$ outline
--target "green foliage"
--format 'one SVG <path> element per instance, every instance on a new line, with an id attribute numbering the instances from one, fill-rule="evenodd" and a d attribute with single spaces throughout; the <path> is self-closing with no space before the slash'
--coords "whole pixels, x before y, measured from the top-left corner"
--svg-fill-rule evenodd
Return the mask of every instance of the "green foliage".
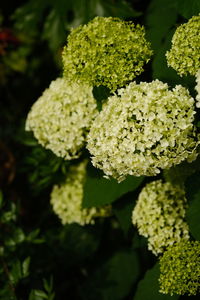
<path id="1" fill-rule="evenodd" d="M 32 290 L 29 296 L 28 300 L 44 300 L 42 299 L 50 300 L 54 300 L 55 298 L 55 293 L 53 291 L 53 278 L 51 277 L 49 281 L 45 279 L 43 279 L 43 282 L 44 290 L 35 290 L 37 289 Z"/>
<path id="2" fill-rule="evenodd" d="M 56 183 L 65 178 L 70 163 L 62 158 L 55 156 L 52 151 L 44 149 L 42 146 L 40 146 L 30 133 L 23 134 L 23 144 L 29 147 L 29 151 L 27 151 L 27 154 L 22 163 L 20 172 L 28 174 L 28 180 L 30 183 L 34 192 L 37 193 L 46 188 L 50 186 L 54 183 Z"/>
<path id="3" fill-rule="evenodd" d="M 61 56 L 62 48 L 66 43 L 69 32 L 80 25 L 86 24 L 96 16 L 107 17 L 116 17 L 144 26 L 147 33 L 146 37 L 153 50 L 153 57 L 140 76 L 136 77 L 137 83 L 144 81 L 151 82 L 154 78 L 168 83 L 172 87 L 179 84 L 189 88 L 190 94 L 196 97 L 194 76 L 179 77 L 174 69 L 168 67 L 165 52 L 171 48 L 171 40 L 176 28 L 200 12 L 200 0 L 152 0 L 148 1 L 128 0 L 29 0 L 14 3 L 2 2 L 0 17 L 0 84 L 1 90 L 0 129 L 0 300 L 61 300 L 65 299 L 96 300 L 185 300 L 188 296 L 172 296 L 159 293 L 159 268 L 156 257 L 148 250 L 148 240 L 138 234 L 138 230 L 132 225 L 131 216 L 141 189 L 147 184 L 159 178 L 185 188 L 188 201 L 187 220 L 192 240 L 200 240 L 200 158 L 191 163 L 185 162 L 160 173 L 157 177 L 129 177 L 119 184 L 113 179 L 105 179 L 102 172 L 89 165 L 87 172 L 87 177 L 84 188 L 83 207 L 99 207 L 106 204 L 112 205 L 112 215 L 105 219 L 97 219 L 94 225 L 81 226 L 76 224 L 62 226 L 58 218 L 54 215 L 50 202 L 50 193 L 54 185 L 63 183 L 68 175 L 69 168 L 85 159 L 89 159 L 89 153 L 85 149 L 79 159 L 68 162 L 41 147 L 30 133 L 24 132 L 24 121 L 33 103 L 49 85 L 50 81 L 62 75 Z M 93 92 L 99 112 L 112 92 L 105 86 L 93 87 Z M 200 131 L 200 112 L 196 108 L 195 123 Z M 189 263 L 193 260 L 198 260 L 195 252 Z M 118 72 L 120 62 L 114 61 Z M 199 299 L 198 294 L 190 299 Z M 192 274 L 198 271 L 194 266 Z"/>
<path id="4" fill-rule="evenodd" d="M 148 8 L 148 11 L 146 20 L 147 28 L 149 28 L 147 32 L 147 38 L 151 41 L 152 47 L 154 51 L 154 56 L 152 64 L 152 76 L 154 80 L 158 78 L 161 80 L 173 82 L 178 82 L 178 76 L 174 70 L 167 67 L 167 64 L 165 56 L 166 51 L 170 46 L 172 35 L 171 31 L 176 21 L 177 17 L 176 1 L 172 0 L 165 1 L 165 5 L 163 5 L 163 0 L 152 0 Z"/>
<path id="5" fill-rule="evenodd" d="M 179 299 L 179 296 L 176 295 L 176 296 L 165 295 L 161 294 L 158 292 L 159 288 L 158 278 L 159 274 L 159 265 L 157 262 L 152 269 L 148 270 L 147 271 L 143 278 L 139 283 L 137 288 L 136 293 L 133 299 L 136 300 L 153 300 L 151 299 L 158 300 L 175 300 Z"/>
<path id="6" fill-rule="evenodd" d="M 144 178 L 143 176 L 137 177 L 132 176 L 128 176 L 127 179 L 120 183 L 119 183 L 114 179 L 107 179 L 103 177 L 101 173 L 97 171 L 93 168 L 88 169 L 88 173 L 84 187 L 83 207 L 87 208 L 94 206 L 96 207 L 105 205 L 110 204 L 121 197 L 125 194 L 136 189 L 142 182 Z"/>
<path id="7" fill-rule="evenodd" d="M 105 16 L 128 17 L 136 17 L 140 15 L 140 13 L 133 9 L 130 4 L 125 1 L 118 0 L 114 6 L 111 0 L 107 1 L 103 0 L 67 0 L 69 1 L 61 0 L 54 1 L 42 0 L 44 1 L 36 0 L 29 0 L 26 4 L 16 9 L 16 10 L 12 17 L 15 22 L 16 29 L 24 32 L 31 36 L 33 36 L 41 34 L 40 28 L 42 28 L 42 39 L 47 41 L 51 50 L 55 51 L 62 46 L 66 39 L 66 34 L 71 27 L 75 27 L 79 25 L 87 22 L 97 15 Z"/>
<path id="8" fill-rule="evenodd" d="M 190 231 L 192 235 L 196 240 L 200 240 L 200 224 L 199 220 L 200 210 L 200 173 L 198 172 L 197 172 L 191 176 L 186 182 L 186 187 L 187 197 L 189 201 L 189 206 L 187 212 L 187 223 L 188 221 Z"/>
<path id="9" fill-rule="evenodd" d="M 83 299 L 98 299 L 106 300 L 113 299 L 118 300 L 123 299 L 127 296 L 129 291 L 131 287 L 136 281 L 138 277 L 139 273 L 139 269 L 138 260 L 137 254 L 131 251 L 126 251 L 122 250 L 113 254 L 111 258 L 109 259 L 103 264 L 89 277 L 87 282 L 82 286 L 83 292 Z M 122 274 L 126 274 L 126 276 L 122 276 Z"/>
<path id="10" fill-rule="evenodd" d="M 181 15 L 187 19 L 191 18 L 191 17 L 200 13 L 200 2 L 197 0 L 190 0 L 188 3 L 188 0 L 176 0 L 177 4 L 177 7 L 178 11 Z"/>

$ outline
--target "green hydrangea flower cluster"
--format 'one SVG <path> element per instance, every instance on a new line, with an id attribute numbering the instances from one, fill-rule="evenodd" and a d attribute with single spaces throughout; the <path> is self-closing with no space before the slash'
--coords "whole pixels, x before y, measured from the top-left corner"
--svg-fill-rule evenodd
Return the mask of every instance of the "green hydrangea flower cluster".
<path id="1" fill-rule="evenodd" d="M 194 99 L 190 96 L 188 91 L 183 87 L 178 85 L 172 90 L 168 90 L 168 85 L 158 80 L 156 80 L 150 83 L 142 82 L 139 85 L 134 82 L 130 83 L 126 88 L 118 90 L 118 94 L 110 97 L 100 113 L 93 122 L 88 137 L 88 142 L 87 146 L 92 156 L 92 162 L 95 167 L 102 169 L 107 176 L 111 176 L 120 181 L 124 180 L 127 175 L 133 175 L 138 176 L 142 175 L 151 176 L 157 175 L 161 169 L 165 169 L 177 164 L 186 159 L 190 160 L 194 160 L 197 156 L 195 148 L 197 144 L 195 140 L 196 136 L 195 130 L 193 124 L 195 112 L 194 109 Z"/>
<path id="2" fill-rule="evenodd" d="M 186 23 L 179 26 L 176 30 L 172 39 L 172 46 L 170 50 L 166 54 L 168 65 L 176 70 L 180 76 L 190 74 L 195 76 L 200 67 L 200 15 L 198 16 L 194 16 Z"/>
<path id="3" fill-rule="evenodd" d="M 72 165 L 70 168 L 69 173 L 64 183 L 60 185 L 55 185 L 51 193 L 51 199 L 50 201 L 54 211 L 58 216 L 60 218 L 63 225 L 66 224 L 77 223 L 81 225 L 90 224 L 94 224 L 94 219 L 97 217 L 105 217 L 110 216 L 111 212 L 111 206 L 107 206 L 100 208 L 93 207 L 88 209 L 82 207 L 83 191 L 86 173 L 86 166 L 88 162 L 84 161 L 77 165 Z"/>
<path id="4" fill-rule="evenodd" d="M 158 180 L 150 183 L 145 186 L 140 193 L 137 203 L 132 214 L 132 223 L 137 226 L 140 234 L 148 238 L 148 249 L 152 251 L 156 255 L 164 252 L 167 247 L 182 239 L 187 240 L 189 239 L 189 229 L 187 224 L 184 220 L 186 212 L 186 200 L 184 191 L 178 186 L 173 186 L 170 182 L 164 183 L 160 180 Z"/>
<path id="5" fill-rule="evenodd" d="M 56 80 L 51 82 L 49 88 L 45 90 L 41 97 L 34 103 L 28 115 L 26 122 L 26 130 L 33 131 L 35 137 L 42 146 L 53 151 L 56 155 L 64 158 L 70 160 L 78 157 L 81 149 L 85 143 L 86 136 L 92 121 L 97 114 L 96 102 L 92 93 L 92 87 L 85 84 L 69 83 L 66 79 L 58 78 Z"/>
<path id="6" fill-rule="evenodd" d="M 200 292 L 200 242 L 198 241 L 193 242 L 187 241 L 183 241 L 168 248 L 168 249 L 160 259 L 160 272 L 161 272 L 159 280 L 160 284 L 160 292 L 166 294 L 175 294 L 182 295 L 186 294 L 191 295 L 195 295 Z"/>
<path id="7" fill-rule="evenodd" d="M 72 30 L 68 37 L 68 43 L 63 52 L 64 76 L 73 81 L 82 81 L 95 86 L 104 85 L 114 91 L 119 87 L 123 86 L 132 80 L 143 71 L 144 64 L 148 62 L 152 54 L 152 50 L 150 48 L 150 44 L 146 41 L 144 28 L 139 25 L 135 26 L 132 22 L 128 22 L 112 17 L 97 17 L 85 25 L 81 25 L 77 28 Z"/>
<path id="8" fill-rule="evenodd" d="M 197 83 L 195 88 L 197 92 L 196 101 L 196 105 L 199 109 L 200 107 L 200 68 L 196 75 L 196 83 Z"/>

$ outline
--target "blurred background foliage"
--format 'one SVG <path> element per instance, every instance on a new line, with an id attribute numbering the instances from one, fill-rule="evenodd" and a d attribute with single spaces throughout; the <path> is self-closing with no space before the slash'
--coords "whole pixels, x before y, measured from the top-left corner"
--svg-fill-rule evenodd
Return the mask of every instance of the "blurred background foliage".
<path id="1" fill-rule="evenodd" d="M 139 235 L 131 224 L 131 213 L 141 187 L 150 179 L 146 178 L 129 178 L 119 186 L 113 181 L 105 181 L 91 166 L 85 187 L 84 207 L 89 207 L 93 205 L 113 203 L 113 216 L 104 220 L 98 220 L 95 225 L 80 226 L 75 224 L 63 226 L 53 213 L 49 201 L 49 195 L 53 184 L 63 181 L 70 164 L 40 146 L 32 136 L 24 131 L 24 123 L 30 107 L 52 80 L 62 73 L 61 54 L 68 34 L 71 28 L 86 23 L 96 16 L 113 16 L 145 25 L 148 38 L 154 51 L 154 57 L 138 80 L 151 80 L 157 78 L 173 85 L 180 83 L 190 89 L 194 96 L 194 77 L 180 78 L 173 69 L 168 68 L 164 54 L 169 47 L 172 36 L 178 25 L 200 12 L 200 4 L 199 0 L 92 0 L 45 0 L 13 1 L 1 2 L 0 17 L 0 87 L 1 91 L 0 126 L 0 284 L 0 299 L 5 300 L 49 300 L 80 299 L 113 300 L 128 299 L 140 300 L 185 299 L 187 296 L 167 296 L 158 293 L 158 265 L 154 256 L 147 249 L 147 241 Z M 181 180 L 185 183 L 189 205 L 187 217 L 193 239 L 200 240 L 199 216 L 200 212 L 200 185 L 199 178 L 200 162 L 198 159 L 191 169 L 185 162 L 164 175 L 167 180 Z M 105 91 L 97 90 L 95 93 L 100 100 L 104 99 Z"/>

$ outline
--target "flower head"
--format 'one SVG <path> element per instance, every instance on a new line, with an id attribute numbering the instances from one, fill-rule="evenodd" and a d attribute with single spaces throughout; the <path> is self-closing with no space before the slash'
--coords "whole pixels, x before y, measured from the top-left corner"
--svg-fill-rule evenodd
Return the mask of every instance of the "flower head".
<path id="1" fill-rule="evenodd" d="M 148 62 L 152 54 L 149 43 L 146 41 L 144 29 L 141 25 L 135 25 L 130 22 L 123 21 L 118 18 L 108 17 L 96 17 L 86 25 L 82 25 L 72 30 L 68 37 L 68 43 L 63 52 L 64 75 L 71 80 L 76 81 L 80 80 L 95 86 L 103 85 L 108 87 L 113 90 L 123 86 L 132 80 L 143 71 L 143 65 Z"/>
<path id="2" fill-rule="evenodd" d="M 197 101 L 196 104 L 197 107 L 200 108 L 200 69 L 199 69 L 196 75 L 196 83 L 197 83 L 195 88 L 197 92 L 196 101 Z"/>
<path id="3" fill-rule="evenodd" d="M 160 284 L 160 292 L 166 294 L 175 294 L 182 295 L 186 294 L 191 295 L 195 295 L 200 292 L 200 242 L 198 241 L 193 242 L 187 241 L 181 241 L 181 242 L 169 247 L 160 259 L 160 276 L 159 280 Z"/>
<path id="4" fill-rule="evenodd" d="M 197 72 L 200 68 L 200 15 L 198 16 L 194 16 L 186 23 L 179 26 L 176 30 L 172 39 L 172 46 L 170 50 L 166 54 L 168 65 L 175 69 L 179 75 L 187 75 L 188 73 L 195 76 Z"/>
<path id="5" fill-rule="evenodd" d="M 80 151 L 84 144 L 87 133 L 93 119 L 97 115 L 96 103 L 92 93 L 92 87 L 85 84 L 80 85 L 75 83 L 70 83 L 66 80 L 62 78 L 58 78 L 50 84 L 49 88 L 45 90 L 41 97 L 34 103 L 28 115 L 26 123 L 26 130 L 33 131 L 34 135 L 40 144 L 46 148 L 52 150 L 56 155 L 69 160 L 78 157 Z"/>
<path id="6" fill-rule="evenodd" d="M 140 234 L 148 238 L 148 249 L 152 251 L 156 255 L 161 253 L 169 246 L 182 239 L 187 240 L 189 237 L 189 231 L 188 226 L 184 219 L 186 212 L 186 200 L 184 192 L 179 186 L 174 186 L 170 183 L 164 183 L 160 180 L 156 180 L 146 185 L 142 190 L 139 196 L 138 201 L 133 211 L 132 220 L 133 224 L 137 226 Z"/>
<path id="7" fill-rule="evenodd" d="M 158 80 L 156 80 L 150 83 L 142 82 L 139 85 L 134 82 L 130 83 L 125 89 L 118 90 L 118 94 L 110 97 L 100 113 L 94 121 L 88 135 L 88 143 L 87 147 L 92 155 L 92 162 L 95 167 L 102 169 L 107 176 L 111 176 L 119 180 L 123 180 L 128 175 L 133 175 L 138 176 L 142 175 L 153 176 L 159 173 L 161 169 L 169 168 L 173 165 L 179 164 L 182 160 L 189 159 L 191 160 L 196 158 L 196 144 L 195 140 L 196 136 L 193 124 L 195 111 L 194 110 L 194 100 L 186 89 L 179 85 L 172 90 L 168 90 L 168 85 Z"/>
<path id="8" fill-rule="evenodd" d="M 94 219 L 97 217 L 105 217 L 110 215 L 111 211 L 111 207 L 107 206 L 100 208 L 94 208 L 96 207 L 88 208 L 82 208 L 83 193 L 84 185 L 86 174 L 86 166 L 87 162 L 85 161 L 77 165 L 72 165 L 70 168 L 69 173 L 64 183 L 60 185 L 55 185 L 51 193 L 51 199 L 50 201 L 52 205 L 54 211 L 58 216 L 60 218 L 63 225 L 66 224 L 77 223 L 81 225 L 90 224 L 94 224 Z"/>

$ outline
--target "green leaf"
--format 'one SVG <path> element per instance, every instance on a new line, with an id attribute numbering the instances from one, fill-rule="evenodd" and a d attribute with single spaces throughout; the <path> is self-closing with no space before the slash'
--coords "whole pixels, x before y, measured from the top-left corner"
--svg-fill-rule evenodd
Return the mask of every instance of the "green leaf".
<path id="1" fill-rule="evenodd" d="M 28 257 L 23 261 L 22 266 L 22 273 L 24 278 L 28 276 L 29 274 L 30 259 L 30 257 Z"/>
<path id="2" fill-rule="evenodd" d="M 3 194 L 1 190 L 0 191 L 0 209 L 2 207 L 3 203 Z"/>
<path id="3" fill-rule="evenodd" d="M 37 289 L 33 290 L 32 290 L 29 296 L 29 300 L 39 300 L 48 299 L 48 297 L 45 292 L 41 290 L 35 290 Z"/>
<path id="4" fill-rule="evenodd" d="M 12 283 L 16 285 L 23 276 L 22 275 L 22 268 L 21 263 L 18 259 L 13 265 L 10 273 L 9 274 L 10 279 L 12 282 Z"/>
<path id="5" fill-rule="evenodd" d="M 54 51 L 56 51 L 64 42 L 66 38 L 67 33 L 65 29 L 65 25 L 63 21 L 62 15 L 60 15 L 58 11 L 56 9 L 52 9 L 46 19 L 44 24 L 43 37 L 45 39 L 49 42 L 50 49 Z"/>
<path id="6" fill-rule="evenodd" d="M 112 256 L 109 260 L 97 269 L 97 271 L 89 277 L 87 284 L 82 287 L 81 289 L 84 295 L 84 299 L 91 300 L 95 299 L 108 300 L 112 299 L 117 300 L 125 299 L 125 298 L 129 293 L 131 288 L 138 278 L 139 274 L 139 261 L 137 255 L 134 251 L 119 251 Z"/>
<path id="7" fill-rule="evenodd" d="M 132 224 L 132 213 L 135 203 L 135 198 L 133 195 L 129 195 L 129 193 L 126 198 L 120 199 L 122 201 L 116 201 L 113 205 L 113 211 L 119 222 L 125 234 L 127 234 L 130 228 L 130 227 L 134 226 Z"/>
<path id="8" fill-rule="evenodd" d="M 128 192 L 133 191 L 141 184 L 144 178 L 145 177 L 140 177 L 128 176 L 123 182 L 119 183 L 114 179 L 107 179 L 103 177 L 97 173 L 95 177 L 91 176 L 92 175 L 88 173 L 84 187 L 84 193 L 82 206 L 86 208 L 91 207 L 95 207 L 102 206 L 108 204 L 110 204 Z"/>
<path id="9" fill-rule="evenodd" d="M 110 91 L 107 87 L 101 86 L 97 87 L 94 87 L 93 90 L 93 95 L 95 98 L 97 102 L 97 108 L 100 112 L 102 110 L 102 106 L 105 101 L 109 96 L 110 95 Z"/>
<path id="10" fill-rule="evenodd" d="M 134 17 L 138 17 L 142 15 L 142 13 L 135 10 L 131 5 L 131 4 L 126 1 L 122 0 L 118 0 L 113 3 L 113 1 L 103 0 L 100 1 L 105 11 L 104 16 L 111 16 L 125 18 Z"/>
<path id="11" fill-rule="evenodd" d="M 174 0 L 171 0 L 165 1 L 165 5 L 163 5 L 163 0 L 153 0 L 150 4 L 147 11 L 146 23 L 147 25 L 147 36 L 148 38 L 151 42 L 152 46 L 155 51 L 159 50 L 160 46 L 163 42 L 172 26 L 176 23 L 177 15 L 176 4 Z M 169 17 L 170 14 L 170 19 Z"/>
<path id="12" fill-rule="evenodd" d="M 139 283 L 137 288 L 136 293 L 133 299 L 134 300 L 176 300 L 180 297 L 178 296 L 174 296 L 166 295 L 159 293 L 159 284 L 158 280 L 159 276 L 159 265 L 157 262 L 154 267 L 146 272 L 145 276 L 144 277 Z"/>
<path id="13" fill-rule="evenodd" d="M 186 161 L 183 162 L 178 165 L 174 166 L 169 169 L 165 169 L 163 172 L 163 173 L 165 180 L 170 182 L 173 184 L 185 185 L 184 184 L 184 183 L 187 179 L 189 177 L 194 173 L 200 170 L 200 157 L 196 157 L 198 158 L 194 161 L 190 163 Z"/>
<path id="14" fill-rule="evenodd" d="M 185 184 L 186 194 L 186 198 L 187 196 L 189 206 L 186 213 L 186 217 L 189 228 L 192 235 L 195 239 L 200 240 L 200 224 L 199 220 L 200 212 L 200 172 L 196 172 L 196 173 L 189 177 Z"/>
<path id="15" fill-rule="evenodd" d="M 93 228 L 89 227 L 84 227 L 80 226 L 77 224 L 72 224 L 65 226 L 60 233 L 59 240 L 60 238 L 60 243 L 62 244 L 63 252 L 67 254 L 68 258 L 66 263 L 70 266 L 72 264 L 83 261 L 84 260 L 93 255 L 98 248 L 101 234 L 101 230 L 97 228 L 96 229 L 95 233 Z"/>
<path id="16" fill-rule="evenodd" d="M 191 18 L 192 16 L 197 15 L 200 13 L 200 1 L 198 0 L 189 0 L 191 1 L 185 0 L 175 0 L 177 1 L 177 5 L 178 11 L 181 15 L 187 19 Z"/>
<path id="17" fill-rule="evenodd" d="M 189 205 L 189 209 L 188 207 L 186 218 L 187 218 L 187 222 L 189 226 L 190 231 L 192 235 L 196 240 L 200 240 L 200 224 L 199 220 L 200 216 L 200 189 L 199 192 L 195 194 L 195 196 L 192 202 Z"/>
<path id="18" fill-rule="evenodd" d="M 44 11 L 48 5 L 48 1 L 44 0 L 43 1 L 37 0 L 32 0 L 30 1 L 29 1 L 21 7 L 17 8 L 12 17 L 12 18 L 15 22 L 15 26 L 18 30 L 23 31 L 24 31 L 30 34 L 36 31 L 37 27 L 43 16 Z"/>
<path id="19" fill-rule="evenodd" d="M 43 284 L 45 291 L 49 294 L 51 294 L 53 290 L 53 277 L 51 276 L 49 281 L 45 279 L 43 279 Z"/>

